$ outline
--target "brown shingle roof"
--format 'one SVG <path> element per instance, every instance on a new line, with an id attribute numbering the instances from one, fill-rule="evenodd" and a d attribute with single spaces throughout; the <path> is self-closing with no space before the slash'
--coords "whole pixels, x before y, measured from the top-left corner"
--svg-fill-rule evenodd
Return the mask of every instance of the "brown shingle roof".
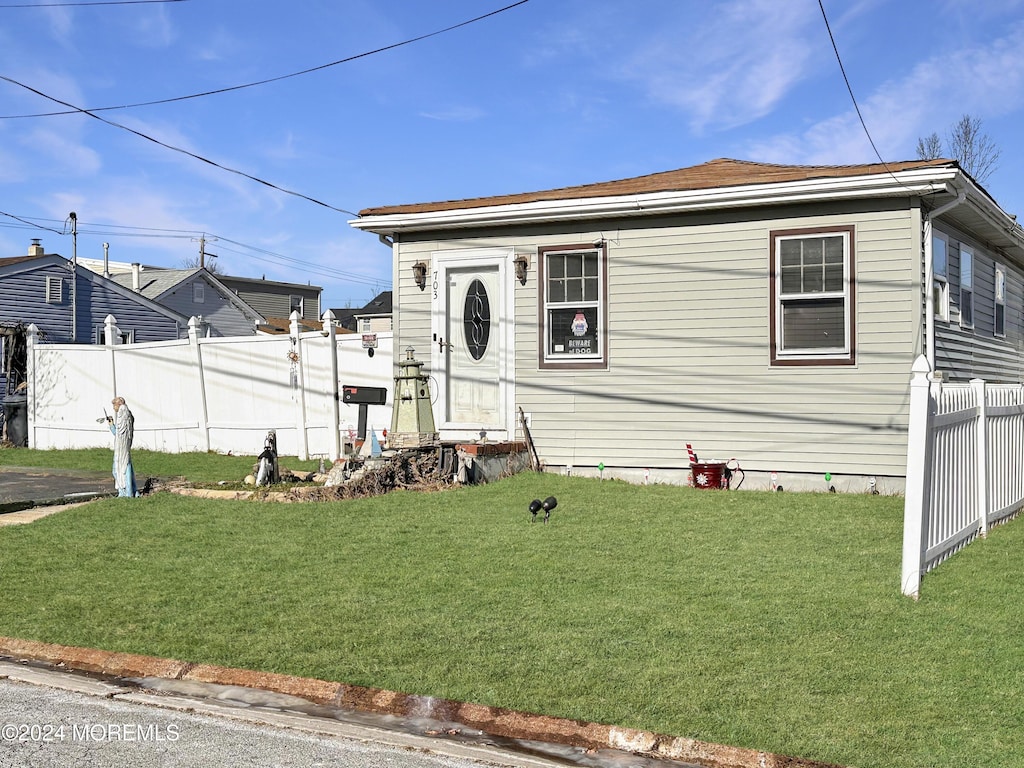
<path id="1" fill-rule="evenodd" d="M 955 162 L 947 159 L 921 160 L 871 164 L 834 166 L 806 166 L 769 164 L 723 158 L 691 167 L 626 179 L 534 192 L 459 200 L 366 208 L 359 213 L 360 217 L 378 215 L 432 212 L 545 201 L 719 188 L 724 187 L 801 181 L 822 178 L 835 178 L 888 173 L 920 168 L 949 166 Z"/>

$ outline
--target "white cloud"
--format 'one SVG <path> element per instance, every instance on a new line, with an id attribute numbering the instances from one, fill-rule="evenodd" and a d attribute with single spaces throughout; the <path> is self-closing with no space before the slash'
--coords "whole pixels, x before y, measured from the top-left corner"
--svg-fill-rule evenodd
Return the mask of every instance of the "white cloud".
<path id="1" fill-rule="evenodd" d="M 68 43 L 72 37 L 73 23 L 74 19 L 72 9 L 64 7 L 50 6 L 42 9 L 49 20 L 50 24 L 50 32 L 54 39 L 62 43 Z"/>
<path id="2" fill-rule="evenodd" d="M 85 177 L 92 176 L 99 172 L 103 165 L 101 156 L 89 147 L 75 140 L 73 132 L 53 130 L 47 127 L 40 127 L 21 134 L 18 139 L 18 143 L 39 157 L 33 162 L 39 166 L 44 166 L 46 175 L 64 175 L 74 177 Z"/>
<path id="3" fill-rule="evenodd" d="M 696 23 L 691 19 L 676 19 L 650 40 L 623 70 L 624 77 L 644 84 L 652 98 L 685 110 L 695 133 L 710 128 L 730 128 L 748 123 L 768 113 L 808 72 L 813 48 L 806 43 L 809 26 L 819 21 L 803 3 L 780 3 L 775 0 L 735 0 L 727 4 L 710 6 L 707 18 Z"/>
<path id="4" fill-rule="evenodd" d="M 886 160 L 912 159 L 915 155 L 917 138 L 935 132 L 941 135 L 966 112 L 983 119 L 1008 114 L 1024 107 L 1024 23 L 1010 28 L 1005 36 L 989 41 L 984 45 L 944 51 L 920 63 L 904 78 L 886 81 L 864 99 L 858 99 L 864 120 L 878 150 Z M 798 134 L 781 135 L 751 144 L 749 149 L 751 158 L 769 162 L 824 163 L 870 162 L 877 159 L 853 107 L 848 111 L 820 121 Z"/>
<path id="5" fill-rule="evenodd" d="M 169 46 L 175 41 L 177 36 L 176 31 L 164 7 L 159 5 L 151 6 L 144 12 L 132 17 L 132 42 L 143 47 L 156 48 L 164 48 Z"/>
<path id="6" fill-rule="evenodd" d="M 481 108 L 474 107 L 456 106 L 444 110 L 429 112 L 420 112 L 420 116 L 428 119 L 447 122 L 472 122 L 480 119 L 485 116 L 485 112 Z"/>
<path id="7" fill-rule="evenodd" d="M 241 53 L 243 49 L 235 36 L 224 29 L 220 28 L 215 31 L 205 40 L 196 43 L 194 56 L 197 60 L 206 62 L 230 60 Z"/>
<path id="8" fill-rule="evenodd" d="M 259 177 L 259 173 L 251 169 L 246 162 L 215 154 L 215 150 L 195 146 L 191 139 L 176 125 L 165 122 L 142 121 L 134 117 L 127 117 L 119 121 L 128 128 L 149 137 L 153 141 L 137 136 L 125 136 L 132 142 L 137 143 L 139 153 L 149 153 L 150 159 L 175 166 L 189 176 L 197 176 L 230 192 L 234 203 L 244 202 L 253 209 L 258 209 L 270 204 L 275 210 L 284 205 L 280 194 L 272 194 L 269 188 L 260 189 L 256 183 L 243 177 L 242 172 Z M 180 178 L 175 177 L 176 186 L 188 185 L 188 177 Z M 206 163 L 196 157 L 212 161 Z M 235 174 L 226 168 L 240 172 Z M 149 162 L 146 167 L 154 167 Z M 217 167 L 210 162 L 215 163 L 222 167 Z"/>

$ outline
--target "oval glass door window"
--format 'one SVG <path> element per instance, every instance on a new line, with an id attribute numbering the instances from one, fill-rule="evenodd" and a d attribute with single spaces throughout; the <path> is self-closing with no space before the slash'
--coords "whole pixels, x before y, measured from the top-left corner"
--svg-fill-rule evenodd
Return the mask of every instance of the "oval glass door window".
<path id="1" fill-rule="evenodd" d="M 480 360 L 486 352 L 490 333 L 490 307 L 486 289 L 482 281 L 474 278 L 468 289 L 466 296 L 463 316 L 464 320 L 464 330 L 468 351 L 474 360 Z"/>

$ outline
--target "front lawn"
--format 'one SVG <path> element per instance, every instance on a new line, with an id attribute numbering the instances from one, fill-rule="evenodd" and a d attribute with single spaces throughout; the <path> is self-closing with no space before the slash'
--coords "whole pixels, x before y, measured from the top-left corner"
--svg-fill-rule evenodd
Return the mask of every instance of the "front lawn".
<path id="1" fill-rule="evenodd" d="M 134 448 L 131 455 L 137 478 L 157 477 L 161 478 L 184 477 L 195 483 L 204 484 L 226 482 L 239 484 L 253 469 L 257 457 L 200 452 L 169 454 Z M 0 447 L 0 466 L 7 466 L 104 471 L 111 471 L 112 448 L 97 448 L 66 450 L 36 450 Z M 278 461 L 281 467 L 296 470 L 312 471 L 318 468 L 320 459 L 300 461 L 295 457 L 281 456 Z"/>
<path id="2" fill-rule="evenodd" d="M 1024 527 L 1018 521 L 999 527 L 925 577 L 920 603 L 899 595 L 902 499 L 888 496 L 707 491 L 525 473 L 489 485 L 431 493 L 394 492 L 382 497 L 323 503 L 221 502 L 158 494 L 143 499 L 103 499 L 24 526 L 0 527 L 0 635 L 301 675 L 626 726 L 866 768 L 1024 765 L 1024 616 L 1019 590 L 1024 577 Z M 559 502 L 548 525 L 529 523 L 528 502 L 554 494 Z"/>

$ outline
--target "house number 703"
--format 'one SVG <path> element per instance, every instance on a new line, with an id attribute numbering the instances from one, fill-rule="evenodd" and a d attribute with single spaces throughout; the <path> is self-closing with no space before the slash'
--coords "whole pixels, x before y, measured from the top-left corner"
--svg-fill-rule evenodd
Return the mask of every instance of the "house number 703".
<path id="1" fill-rule="evenodd" d="M 435 301 L 438 297 L 438 271 L 434 270 L 433 275 L 432 288 L 433 294 L 433 298 Z"/>

